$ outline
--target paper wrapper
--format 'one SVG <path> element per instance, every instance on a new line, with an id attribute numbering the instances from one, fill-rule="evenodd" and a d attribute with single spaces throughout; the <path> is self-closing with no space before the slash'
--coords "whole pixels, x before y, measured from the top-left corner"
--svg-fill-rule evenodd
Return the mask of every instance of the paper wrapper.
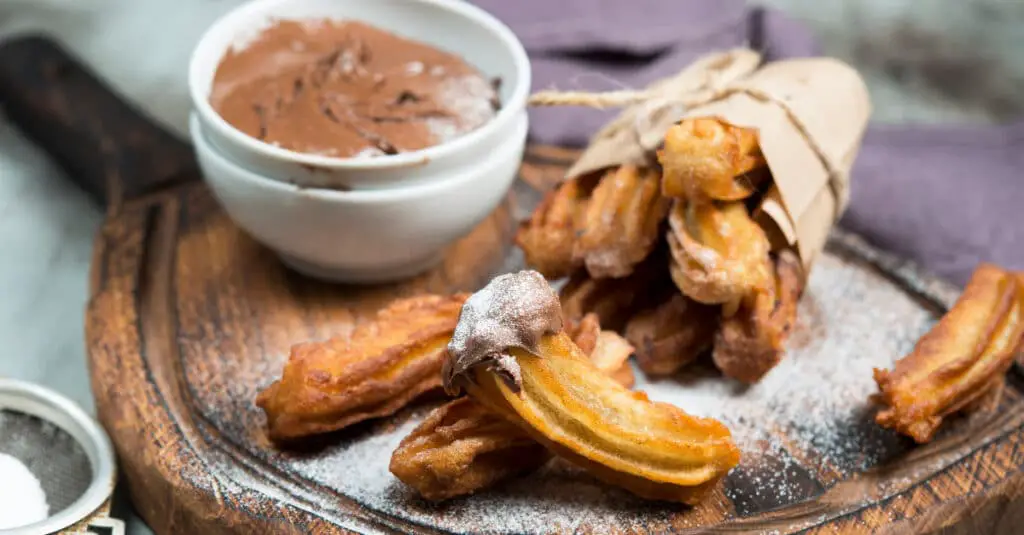
<path id="1" fill-rule="evenodd" d="M 647 88 L 655 97 L 626 109 L 594 137 L 586 150 L 566 175 L 568 179 L 622 164 L 650 165 L 668 129 L 683 118 L 714 117 L 729 123 L 758 130 L 760 146 L 775 181 L 754 216 L 772 240 L 773 250 L 791 246 L 801 259 L 806 274 L 824 247 L 830 229 L 845 209 L 849 199 L 849 175 L 870 115 L 870 101 L 864 81 L 852 67 L 832 58 L 812 58 L 775 62 L 756 68 L 761 58 L 756 52 L 740 49 L 704 57 L 675 77 Z"/>

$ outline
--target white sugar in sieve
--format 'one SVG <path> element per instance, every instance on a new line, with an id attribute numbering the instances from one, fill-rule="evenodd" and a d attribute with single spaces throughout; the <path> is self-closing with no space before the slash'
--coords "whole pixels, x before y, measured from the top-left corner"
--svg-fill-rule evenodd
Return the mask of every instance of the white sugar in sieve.
<path id="1" fill-rule="evenodd" d="M 0 378 L 0 452 L 5 460 L 16 459 L 37 479 L 45 497 L 49 512 L 46 518 L 27 525 L 0 530 L 0 535 L 35 535 L 51 533 L 116 535 L 124 532 L 123 522 L 108 518 L 110 501 L 115 485 L 115 460 L 112 445 L 104 430 L 90 416 L 68 399 L 46 388 L 22 381 Z M 39 492 L 33 480 L 30 488 L 25 487 L 25 500 Z M 0 480 L 0 485 L 9 484 Z"/>

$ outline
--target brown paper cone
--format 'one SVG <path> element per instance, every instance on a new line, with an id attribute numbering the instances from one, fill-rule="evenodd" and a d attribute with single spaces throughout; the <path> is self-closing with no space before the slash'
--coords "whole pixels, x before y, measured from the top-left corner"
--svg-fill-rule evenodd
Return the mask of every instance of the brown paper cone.
<path id="1" fill-rule="evenodd" d="M 844 63 L 828 58 L 801 59 L 771 63 L 744 78 L 736 66 L 755 57 L 749 52 L 734 51 L 705 58 L 676 77 L 692 81 L 696 88 L 692 94 L 678 93 L 674 106 L 656 102 L 655 114 L 649 114 L 652 102 L 632 106 L 598 134 L 576 164 L 567 173 L 570 178 L 616 165 L 648 163 L 670 126 L 683 118 L 714 117 L 737 126 L 758 129 L 761 148 L 775 183 L 755 216 L 773 239 L 773 248 L 783 247 L 780 238 L 797 252 L 807 273 L 824 246 L 831 228 L 845 208 L 849 198 L 849 174 L 870 114 L 870 103 L 866 87 L 856 71 Z"/>
<path id="2" fill-rule="evenodd" d="M 712 54 L 699 59 L 675 76 L 652 84 L 647 90 L 648 98 L 641 103 L 630 106 L 593 136 L 588 147 L 567 173 L 567 179 L 626 164 L 645 165 L 650 164 L 654 150 L 660 146 L 665 134 L 689 106 L 707 103 L 724 89 L 755 71 L 761 62 L 761 55 L 749 49 L 737 49 L 725 52 Z"/>

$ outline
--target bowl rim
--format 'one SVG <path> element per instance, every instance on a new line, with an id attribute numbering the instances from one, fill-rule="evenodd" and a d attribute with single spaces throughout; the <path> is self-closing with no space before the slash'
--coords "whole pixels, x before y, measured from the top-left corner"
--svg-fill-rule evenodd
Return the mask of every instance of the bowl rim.
<path id="1" fill-rule="evenodd" d="M 467 169 L 451 176 L 393 188 L 343 191 L 327 188 L 305 187 L 263 176 L 234 162 L 219 152 L 206 136 L 202 123 L 197 114 L 192 112 L 189 119 L 189 130 L 194 150 L 198 153 L 203 153 L 225 167 L 234 169 L 238 178 L 257 187 L 269 188 L 280 194 L 300 196 L 341 203 L 373 204 L 409 200 L 450 188 L 477 178 L 475 168 Z M 524 110 L 519 117 L 523 124 L 513 124 L 515 143 L 521 150 L 525 148 L 528 128 L 528 119 Z M 492 160 L 493 152 L 485 161 Z"/>
<path id="2" fill-rule="evenodd" d="M 517 74 L 517 80 L 510 97 L 491 120 L 479 127 L 452 140 L 415 151 L 360 159 L 333 157 L 304 153 L 283 148 L 258 140 L 242 132 L 229 123 L 214 110 L 206 93 L 198 87 L 200 59 L 209 55 L 210 41 L 224 27 L 239 19 L 255 17 L 295 0 L 253 0 L 235 8 L 220 17 L 208 26 L 193 49 L 189 62 L 188 80 L 189 92 L 194 110 L 221 135 L 247 150 L 274 159 L 303 166 L 311 166 L 321 169 L 338 170 L 392 169 L 418 165 L 447 157 L 476 145 L 513 121 L 525 107 L 531 84 L 531 65 L 524 47 L 509 27 L 488 12 L 465 0 L 404 0 L 435 6 L 483 27 L 499 40 L 511 53 Z"/>

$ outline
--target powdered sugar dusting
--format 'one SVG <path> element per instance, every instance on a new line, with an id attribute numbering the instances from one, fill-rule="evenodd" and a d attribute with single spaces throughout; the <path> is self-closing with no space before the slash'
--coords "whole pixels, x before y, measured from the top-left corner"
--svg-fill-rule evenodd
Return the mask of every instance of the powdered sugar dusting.
<path id="1" fill-rule="evenodd" d="M 0 479 L 3 483 L 0 487 L 0 530 L 14 529 L 44 520 L 49 516 L 49 508 L 47 498 L 39 480 L 19 459 L 5 453 L 0 453 Z"/>
<path id="2" fill-rule="evenodd" d="M 907 446 L 894 435 L 873 425 L 868 397 L 875 389 L 871 372 L 873 367 L 886 367 L 909 350 L 917 338 L 931 326 L 937 316 L 862 261 L 826 254 L 819 259 L 801 304 L 800 319 L 791 338 L 786 358 L 757 385 L 747 388 L 723 378 L 708 365 L 698 365 L 677 378 L 649 382 L 637 371 L 637 389 L 645 390 L 652 399 L 673 403 L 693 414 L 719 418 L 727 423 L 744 454 L 742 464 L 726 478 L 725 492 L 739 517 L 821 496 L 828 485 L 895 456 Z M 347 438 L 312 456 L 275 456 L 287 469 L 394 519 L 459 533 L 535 533 L 589 531 L 669 530 L 703 525 L 698 511 L 673 504 L 651 503 L 599 482 L 582 471 L 557 461 L 540 471 L 475 495 L 441 504 L 424 503 L 387 471 L 392 450 L 428 411 L 421 406 Z M 817 466 L 834 475 L 831 481 L 810 470 Z"/>
<path id="3" fill-rule="evenodd" d="M 447 356 L 442 371 L 442 380 L 446 390 L 457 394 L 461 387 L 455 383 L 472 368 L 481 365 L 489 366 L 499 374 L 515 392 L 521 387 L 519 363 L 506 352 L 511 348 L 521 348 L 536 352 L 536 345 L 544 335 L 559 332 L 562 328 L 561 310 L 558 296 L 539 272 L 524 270 L 519 272 L 501 275 L 495 278 L 483 288 L 469 297 L 462 308 L 457 326 L 447 347 Z"/>
<path id="4" fill-rule="evenodd" d="M 405 421 L 384 432 L 375 430 L 365 436 L 311 456 L 283 456 L 290 469 L 329 488 L 333 489 L 378 512 L 416 523 L 423 523 L 457 533 L 531 533 L 570 532 L 589 526 L 627 527 L 641 520 L 646 526 L 661 519 L 667 522 L 670 515 L 684 509 L 680 506 L 646 502 L 625 492 L 600 483 L 581 470 L 557 460 L 535 473 L 473 496 L 436 504 L 423 501 L 388 472 L 391 452 L 428 412 L 426 408 L 420 408 Z"/>
<path id="5" fill-rule="evenodd" d="M 640 373 L 637 388 L 645 390 L 651 398 L 675 404 L 692 414 L 717 418 L 727 423 L 744 455 L 743 467 L 761 463 L 765 457 L 779 460 L 781 451 L 813 452 L 812 464 L 840 474 L 863 470 L 902 450 L 902 441 L 872 424 L 873 410 L 868 397 L 877 390 L 871 374 L 874 368 L 890 368 L 895 360 L 910 351 L 918 337 L 934 324 L 936 314 L 921 307 L 910 295 L 892 292 L 876 273 L 855 267 L 833 256 L 821 257 L 800 307 L 799 322 L 791 338 L 785 358 L 758 383 L 749 387 L 722 377 L 708 365 L 699 365 L 686 370 L 677 378 L 648 382 Z M 775 492 L 786 493 L 785 479 L 767 484 Z M 871 304 L 882 302 L 886 305 L 864 309 Z"/>
<path id="6" fill-rule="evenodd" d="M 484 124 L 493 118 L 496 112 L 497 93 L 489 81 L 477 74 L 461 76 L 454 76 L 442 81 L 434 95 L 435 100 L 446 109 L 451 111 L 456 120 L 445 118 L 427 119 L 426 124 L 433 136 L 440 142 L 451 140 Z"/>

